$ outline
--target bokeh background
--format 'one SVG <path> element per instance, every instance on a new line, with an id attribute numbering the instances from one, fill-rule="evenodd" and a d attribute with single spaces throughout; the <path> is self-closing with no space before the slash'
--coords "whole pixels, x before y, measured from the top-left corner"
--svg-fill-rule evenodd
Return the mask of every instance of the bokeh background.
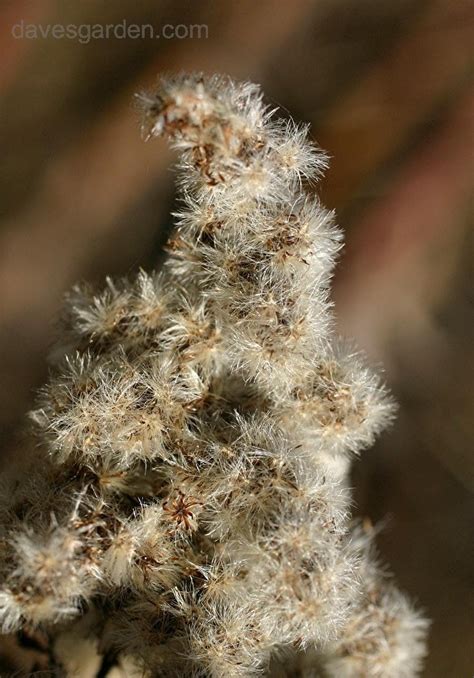
<path id="1" fill-rule="evenodd" d="M 4 465 L 24 449 L 25 414 L 48 371 L 47 357 L 63 295 L 79 278 L 102 282 L 106 274 L 119 275 L 155 266 L 170 227 L 169 213 L 175 203 L 171 154 L 162 142 L 143 143 L 131 95 L 151 85 L 159 72 L 184 70 L 217 71 L 262 83 L 270 102 L 311 123 L 313 136 L 332 158 L 331 169 L 319 187 L 324 203 L 338 212 L 347 243 L 336 274 L 334 291 L 341 333 L 354 337 L 375 363 L 384 365 L 386 378 L 401 405 L 396 425 L 353 468 L 357 511 L 386 525 L 379 539 L 380 550 L 403 585 L 433 620 L 425 678 L 460 678 L 474 675 L 474 331 L 472 297 L 473 262 L 472 233 L 474 166 L 474 99 L 473 80 L 474 4 L 468 0 L 156 0 L 17 0 L 0 4 L 0 402 L 1 458 Z M 123 22 L 153 25 L 158 33 L 163 24 L 206 24 L 207 39 L 93 39 L 86 44 L 64 39 L 15 39 L 10 31 L 15 24 L 100 24 Z M 0 675 L 29 675 L 39 649 L 24 649 L 21 657 L 13 639 L 2 639 Z"/>

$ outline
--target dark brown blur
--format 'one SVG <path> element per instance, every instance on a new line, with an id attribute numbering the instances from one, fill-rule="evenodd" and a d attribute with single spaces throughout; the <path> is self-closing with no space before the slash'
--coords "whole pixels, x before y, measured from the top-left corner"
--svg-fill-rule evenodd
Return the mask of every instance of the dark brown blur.
<path id="1" fill-rule="evenodd" d="M 270 102 L 311 123 L 313 136 L 332 158 L 331 167 L 320 188 L 324 203 L 337 210 L 347 243 L 334 281 L 340 331 L 355 338 L 376 364 L 384 364 L 387 379 L 400 404 L 399 420 L 371 451 L 365 452 L 354 470 L 357 510 L 376 522 L 386 518 L 386 526 L 379 539 L 380 549 L 401 583 L 433 620 L 425 678 L 463 678 L 474 674 L 474 336 L 472 298 L 472 192 L 474 180 L 474 95 L 471 45 L 474 41 L 474 4 L 468 0 L 152 0 L 81 1 L 17 0 L 0 4 L 0 416 L 1 452 L 4 463 L 24 447 L 25 412 L 31 407 L 35 391 L 47 377 L 47 356 L 63 294 L 78 279 L 102 281 L 106 274 L 119 275 L 154 266 L 170 225 L 169 214 L 175 203 L 171 154 L 163 142 L 145 143 L 140 137 L 137 114 L 132 105 L 132 93 L 152 85 L 158 73 L 185 70 L 217 71 L 261 83 Z M 128 24 L 151 24 L 157 32 L 165 25 L 207 25 L 207 37 L 177 39 L 14 39 L 12 26 L 32 24 L 116 24 L 126 20 Z M 4 676 L 9 665 L 24 671 L 33 671 L 35 648 L 16 665 L 12 642 L 3 648 Z"/>

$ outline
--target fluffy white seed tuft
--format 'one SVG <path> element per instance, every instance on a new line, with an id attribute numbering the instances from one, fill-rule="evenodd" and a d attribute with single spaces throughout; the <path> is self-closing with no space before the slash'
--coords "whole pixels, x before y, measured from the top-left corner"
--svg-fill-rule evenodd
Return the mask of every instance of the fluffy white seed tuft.
<path id="1" fill-rule="evenodd" d="M 75 635 L 102 656 L 101 676 L 114 663 L 129 675 L 210 678 L 269 675 L 296 651 L 305 655 L 305 675 L 315 675 L 321 665 L 331 677 L 410 678 L 420 670 L 427 624 L 381 571 L 365 540 L 351 530 L 348 475 L 351 458 L 369 445 L 393 417 L 393 405 L 383 386 L 354 351 L 341 347 L 334 335 L 329 285 L 342 240 L 333 217 L 313 195 L 311 185 L 326 168 L 326 158 L 309 140 L 309 128 L 275 118 L 255 84 L 236 84 L 227 77 L 184 76 L 161 80 L 155 92 L 139 96 L 148 137 L 165 136 L 179 153 L 178 176 L 183 198 L 163 273 L 107 282 L 103 292 L 77 286 L 67 299 L 55 370 L 31 415 L 41 442 L 21 483 L 7 480 L 2 501 L 0 624 L 5 633 L 40 626 L 54 639 L 66 633 L 70 649 Z"/>

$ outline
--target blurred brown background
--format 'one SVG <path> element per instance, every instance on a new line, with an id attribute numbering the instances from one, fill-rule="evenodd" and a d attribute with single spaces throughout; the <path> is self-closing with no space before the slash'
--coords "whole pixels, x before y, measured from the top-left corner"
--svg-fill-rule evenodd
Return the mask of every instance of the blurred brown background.
<path id="1" fill-rule="evenodd" d="M 471 45 L 474 41 L 474 4 L 466 0 L 162 0 L 33 0 L 0 3 L 0 293 L 0 407 L 1 453 L 4 460 L 22 448 L 21 432 L 36 389 L 47 378 L 47 356 L 62 295 L 78 279 L 102 280 L 106 274 L 123 274 L 156 264 L 175 200 L 171 155 L 163 143 L 144 143 L 140 137 L 131 94 L 150 85 L 161 71 L 192 70 L 217 71 L 262 83 L 270 103 L 283 105 L 297 119 L 311 122 L 314 139 L 333 156 L 331 168 L 320 188 L 324 202 L 337 210 L 348 240 L 334 283 L 341 332 L 355 337 L 375 363 L 384 363 L 387 380 L 401 405 L 397 424 L 355 465 L 354 480 L 358 509 L 376 521 L 390 516 L 378 543 L 403 587 L 419 601 L 433 621 L 426 678 L 460 678 L 474 675 L 474 494 L 473 423 L 474 332 L 472 310 L 472 194 L 474 175 L 474 99 Z M 11 32 L 15 24 L 117 24 L 125 19 L 129 24 L 174 25 L 205 24 L 208 38 L 75 40 L 59 39 L 15 39 Z"/>

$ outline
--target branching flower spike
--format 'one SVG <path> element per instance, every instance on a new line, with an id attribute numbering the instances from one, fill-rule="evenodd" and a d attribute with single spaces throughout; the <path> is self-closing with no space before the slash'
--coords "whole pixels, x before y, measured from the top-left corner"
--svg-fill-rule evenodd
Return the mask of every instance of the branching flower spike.
<path id="1" fill-rule="evenodd" d="M 61 337 L 64 356 L 32 415 L 42 444 L 21 483 L 5 481 L 1 562 L 0 620 L 5 632 L 40 630 L 50 639 L 53 675 L 75 675 L 73 649 L 61 655 L 64 636 L 77 639 L 68 648 L 89 646 L 101 664 L 97 675 L 106 676 L 108 666 L 121 666 L 125 676 L 227 678 L 260 675 L 348 678 L 409 678 L 418 674 L 424 654 L 427 623 L 375 561 L 371 530 L 353 526 L 349 509 L 348 472 L 352 457 L 371 444 L 391 418 L 395 407 L 382 386 L 353 349 L 335 338 L 328 284 L 343 239 L 332 218 L 309 189 L 326 167 L 326 157 L 308 141 L 308 129 L 276 118 L 264 105 L 258 86 L 198 75 L 162 80 L 154 93 L 139 96 L 147 137 L 166 137 L 179 154 L 178 172 L 182 203 L 163 272 L 108 283 L 100 295 L 80 286 L 69 295 Z"/>

